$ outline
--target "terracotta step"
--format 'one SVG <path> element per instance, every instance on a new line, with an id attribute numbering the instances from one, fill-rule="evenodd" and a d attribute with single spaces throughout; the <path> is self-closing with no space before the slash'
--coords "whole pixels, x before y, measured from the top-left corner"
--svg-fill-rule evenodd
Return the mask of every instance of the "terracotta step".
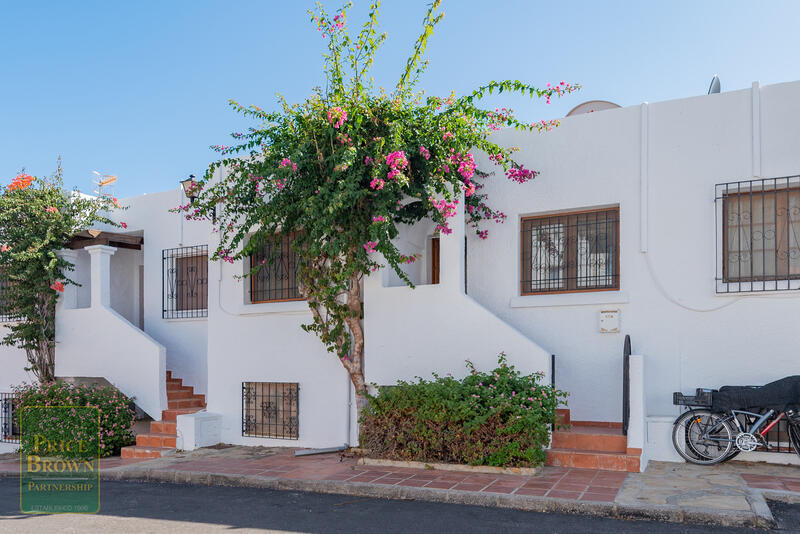
<path id="1" fill-rule="evenodd" d="M 621 453 L 593 451 L 589 450 L 554 448 L 548 449 L 545 465 L 554 466 L 605 470 L 635 472 L 640 472 L 640 456 Z"/>
<path id="2" fill-rule="evenodd" d="M 167 389 L 171 388 L 182 387 L 182 379 L 167 379 L 166 381 Z"/>
<path id="3" fill-rule="evenodd" d="M 566 429 L 553 432 L 552 437 L 551 447 L 558 449 L 575 449 L 602 452 L 627 453 L 627 437 L 623 435 L 621 429 L 586 426 L 575 424 Z"/>
<path id="4" fill-rule="evenodd" d="M 168 409 L 197 408 L 203 408 L 204 404 L 202 400 L 195 398 L 186 398 L 184 399 L 175 399 L 177 400 L 168 399 Z"/>
<path id="5" fill-rule="evenodd" d="M 121 451 L 121 458 L 159 458 L 169 454 L 175 452 L 175 447 L 158 447 L 140 446 L 135 446 L 122 447 Z"/>
<path id="6" fill-rule="evenodd" d="M 192 408 L 168 409 L 162 411 L 162 421 L 169 422 L 176 422 L 177 415 L 192 413 L 203 410 L 203 407 L 190 407 Z"/>
<path id="7" fill-rule="evenodd" d="M 153 433 L 162 434 L 177 435 L 176 422 L 158 421 L 154 421 L 150 423 L 150 432 Z"/>
<path id="8" fill-rule="evenodd" d="M 189 399 L 194 397 L 193 388 L 185 386 L 179 389 L 167 389 L 167 396 L 168 400 Z"/>
<path id="9" fill-rule="evenodd" d="M 195 394 L 194 393 L 193 398 L 200 400 L 203 406 L 206 407 L 205 396 L 204 394 Z"/>
<path id="10" fill-rule="evenodd" d="M 154 433 L 152 432 L 147 434 L 140 434 L 136 436 L 136 445 L 144 447 L 175 448 L 176 444 L 177 434 Z"/>

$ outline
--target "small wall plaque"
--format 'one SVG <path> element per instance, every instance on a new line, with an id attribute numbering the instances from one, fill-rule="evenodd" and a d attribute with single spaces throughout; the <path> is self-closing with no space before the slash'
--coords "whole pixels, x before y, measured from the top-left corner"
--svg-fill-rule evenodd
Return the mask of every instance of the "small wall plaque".
<path id="1" fill-rule="evenodd" d="M 607 310 L 601 310 L 599 320 L 599 333 L 620 333 L 619 318 L 620 313 L 619 309 L 611 309 Z"/>

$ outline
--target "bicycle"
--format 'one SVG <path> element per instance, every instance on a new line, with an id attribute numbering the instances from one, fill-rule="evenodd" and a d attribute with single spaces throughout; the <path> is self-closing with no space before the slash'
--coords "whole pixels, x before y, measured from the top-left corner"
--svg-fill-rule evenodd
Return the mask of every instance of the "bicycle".
<path id="1" fill-rule="evenodd" d="M 800 414 L 793 409 L 779 410 L 765 408 L 755 411 L 736 409 L 722 411 L 713 409 L 713 395 L 717 390 L 699 388 L 694 396 L 685 396 L 679 392 L 673 393 L 673 404 L 685 406 L 689 408 L 674 421 L 672 436 L 673 445 L 680 456 L 690 463 L 701 465 L 712 465 L 730 460 L 742 452 L 750 452 L 762 448 L 770 451 L 773 447 L 766 441 L 766 436 L 781 420 L 786 419 L 790 445 L 795 452 L 800 456 Z"/>

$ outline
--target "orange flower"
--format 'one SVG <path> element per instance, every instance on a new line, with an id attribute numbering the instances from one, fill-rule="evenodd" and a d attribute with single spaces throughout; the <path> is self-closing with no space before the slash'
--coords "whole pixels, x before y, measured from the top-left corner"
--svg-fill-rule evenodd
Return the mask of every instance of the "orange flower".
<path id="1" fill-rule="evenodd" d="M 12 183 L 7 187 L 11 191 L 16 190 L 20 190 L 28 188 L 33 181 L 35 177 L 25 174 L 18 174 L 12 181 Z"/>
<path id="2" fill-rule="evenodd" d="M 7 252 L 11 250 L 11 247 L 5 244 L 4 244 L 0 246 L 0 252 Z"/>
<path id="3" fill-rule="evenodd" d="M 56 281 L 49 287 L 52 289 L 58 292 L 63 292 L 64 290 L 64 286 L 62 282 Z"/>
<path id="4" fill-rule="evenodd" d="M 58 212 L 58 208 L 54 207 L 55 206 L 51 206 L 45 209 L 49 213 L 56 213 Z"/>

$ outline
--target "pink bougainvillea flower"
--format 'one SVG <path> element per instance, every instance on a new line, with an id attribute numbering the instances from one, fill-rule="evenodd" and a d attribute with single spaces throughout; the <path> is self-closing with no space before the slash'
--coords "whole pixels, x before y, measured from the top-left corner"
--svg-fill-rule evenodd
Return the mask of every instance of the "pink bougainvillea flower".
<path id="1" fill-rule="evenodd" d="M 348 116 L 346 111 L 340 107 L 336 106 L 328 110 L 327 115 L 327 120 L 334 128 L 339 129 L 344 123 L 347 119 Z"/>
<path id="2" fill-rule="evenodd" d="M 372 253 L 376 251 L 375 247 L 376 247 L 378 243 L 373 241 L 368 241 L 363 245 L 367 253 Z"/>
<path id="3" fill-rule="evenodd" d="M 278 166 L 282 168 L 291 167 L 293 171 L 297 171 L 297 164 L 292 162 L 289 158 L 283 158 L 280 162 Z"/>
<path id="4" fill-rule="evenodd" d="M 62 282 L 58 281 L 56 281 L 49 287 L 55 291 L 59 292 L 63 292 L 64 290 L 64 286 Z"/>
<path id="5" fill-rule="evenodd" d="M 45 210 L 49 213 L 56 213 L 59 211 L 58 208 L 57 208 L 53 206 L 50 206 Z"/>
<path id="6" fill-rule="evenodd" d="M 127 223 L 123 222 L 120 222 L 120 226 L 125 229 L 127 229 L 128 226 Z"/>
<path id="7" fill-rule="evenodd" d="M 429 160 L 431 156 L 429 151 L 423 146 L 420 146 L 419 151 L 421 156 L 422 156 L 427 160 Z"/>
<path id="8" fill-rule="evenodd" d="M 11 247 L 5 244 L 4 244 L 0 246 L 0 252 L 7 252 L 11 250 Z"/>
<path id="9" fill-rule="evenodd" d="M 381 216 L 377 216 L 373 217 L 373 222 L 385 222 L 386 220 L 386 218 L 384 216 L 380 215 Z"/>

